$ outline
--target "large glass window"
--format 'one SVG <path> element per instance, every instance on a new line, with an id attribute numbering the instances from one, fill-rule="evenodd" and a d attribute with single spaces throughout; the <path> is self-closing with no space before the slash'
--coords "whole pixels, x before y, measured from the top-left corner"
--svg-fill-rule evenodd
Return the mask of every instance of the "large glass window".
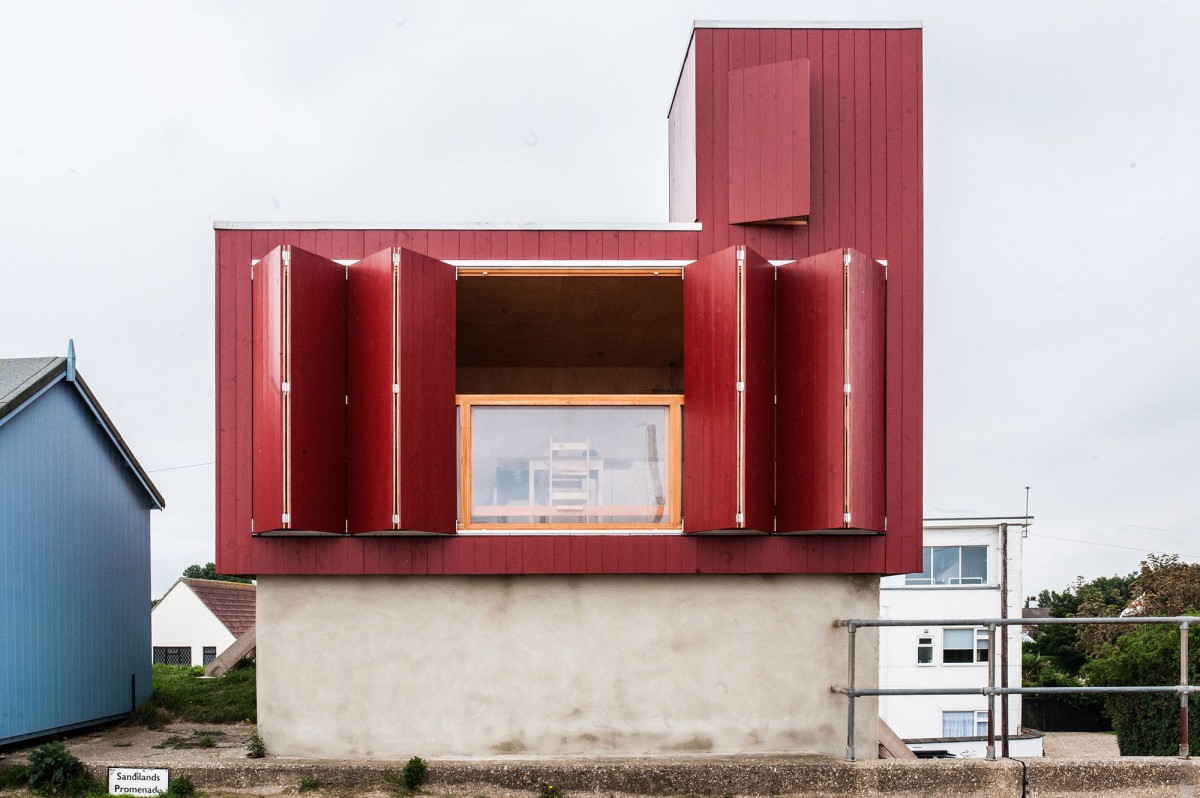
<path id="1" fill-rule="evenodd" d="M 943 737 L 960 737 L 987 736 L 987 711 L 975 711 L 943 711 Z"/>
<path id="2" fill-rule="evenodd" d="M 569 405 L 474 405 L 470 407 L 469 464 L 469 507 L 466 512 L 470 524 L 495 524 L 642 525 L 671 523 L 673 470 L 679 465 L 669 462 L 673 449 L 670 408 L 664 404 L 614 405 L 590 405 L 585 402 Z"/>
<path id="3" fill-rule="evenodd" d="M 989 644 L 987 629 L 961 629 L 949 628 L 943 630 L 943 653 L 942 660 L 944 664 L 966 664 L 980 662 L 988 662 Z"/>
<path id="4" fill-rule="evenodd" d="M 922 572 L 905 575 L 905 584 L 910 586 L 933 585 L 982 585 L 988 583 L 987 566 L 987 546 L 953 546 L 931 547 L 927 546 L 923 548 Z"/>

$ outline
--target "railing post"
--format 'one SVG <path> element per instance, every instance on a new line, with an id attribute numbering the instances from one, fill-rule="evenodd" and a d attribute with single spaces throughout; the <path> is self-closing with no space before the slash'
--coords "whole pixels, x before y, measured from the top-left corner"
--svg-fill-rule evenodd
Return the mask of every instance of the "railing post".
<path id="1" fill-rule="evenodd" d="M 995 686 L 996 679 L 995 666 L 996 654 L 995 650 L 996 624 L 988 624 L 988 743 L 986 751 L 986 759 L 990 761 L 995 760 Z"/>
<path id="2" fill-rule="evenodd" d="M 847 738 L 846 761 L 855 762 L 855 726 L 856 684 L 855 680 L 856 636 L 857 627 L 851 620 L 848 625 L 849 636 L 848 655 L 848 717 Z"/>
<path id="3" fill-rule="evenodd" d="M 1186 759 L 1190 758 L 1189 741 L 1189 694 L 1187 689 L 1189 684 L 1188 663 L 1189 623 L 1183 620 L 1180 624 L 1180 734 L 1179 758 Z"/>

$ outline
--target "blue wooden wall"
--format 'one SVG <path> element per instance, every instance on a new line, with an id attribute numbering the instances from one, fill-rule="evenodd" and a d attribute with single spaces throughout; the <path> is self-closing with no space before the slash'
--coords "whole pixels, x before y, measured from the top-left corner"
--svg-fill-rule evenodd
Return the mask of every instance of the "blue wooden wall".
<path id="1" fill-rule="evenodd" d="M 149 497 L 73 384 L 62 380 L 0 426 L 0 744 L 119 716 L 150 698 L 151 668 Z M 131 675 L 136 681 L 136 699 L 131 693 Z"/>

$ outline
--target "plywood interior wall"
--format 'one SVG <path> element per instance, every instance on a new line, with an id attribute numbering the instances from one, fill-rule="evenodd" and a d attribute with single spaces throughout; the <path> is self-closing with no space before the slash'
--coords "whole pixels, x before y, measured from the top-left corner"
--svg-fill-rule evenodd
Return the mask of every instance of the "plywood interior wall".
<path id="1" fill-rule="evenodd" d="M 457 389 L 459 393 L 646 393 L 682 391 L 683 343 L 682 283 L 679 277 L 563 276 L 460 276 L 457 288 Z"/>

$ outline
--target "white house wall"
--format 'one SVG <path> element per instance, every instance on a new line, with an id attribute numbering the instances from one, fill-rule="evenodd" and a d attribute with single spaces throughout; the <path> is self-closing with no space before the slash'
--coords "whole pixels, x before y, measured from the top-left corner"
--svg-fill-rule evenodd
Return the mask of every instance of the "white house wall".
<path id="1" fill-rule="evenodd" d="M 925 528 L 925 546 L 988 545 L 988 584 L 983 586 L 905 586 L 905 576 L 886 577 L 881 580 L 880 617 L 895 619 L 994 618 L 1000 615 L 1000 563 L 998 526 L 978 528 Z M 880 628 L 880 685 L 884 687 L 982 687 L 987 685 L 987 663 L 941 664 L 943 627 L 938 624 L 919 627 Z M 904 696 L 880 698 L 879 714 L 902 739 L 942 737 L 942 711 L 987 710 L 986 696 Z M 1021 527 L 1009 525 L 1008 601 L 1009 617 L 1020 617 L 1023 601 L 1021 573 Z M 1021 626 L 1008 626 L 1009 650 L 1009 686 L 1021 685 Z M 917 665 L 917 640 L 924 636 L 933 636 L 934 662 L 929 665 Z M 1021 722 L 1021 696 L 1009 697 L 1009 732 L 1016 735 Z M 1000 634 L 998 630 L 995 654 L 1000 657 Z M 999 715 L 1000 698 L 995 699 Z"/>
<path id="2" fill-rule="evenodd" d="M 152 646 L 157 647 L 190 647 L 192 651 L 191 665 L 203 665 L 203 647 L 215 647 L 218 655 L 236 639 L 190 588 L 185 582 L 180 581 L 174 585 L 152 611 Z"/>

